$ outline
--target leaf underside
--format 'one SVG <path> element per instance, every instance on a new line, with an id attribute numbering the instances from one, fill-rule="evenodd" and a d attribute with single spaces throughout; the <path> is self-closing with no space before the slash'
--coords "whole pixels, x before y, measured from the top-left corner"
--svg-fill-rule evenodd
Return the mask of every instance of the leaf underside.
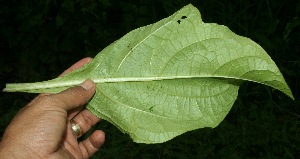
<path id="1" fill-rule="evenodd" d="M 264 50 L 257 44 L 249 39 L 235 34 L 226 27 L 212 23 L 203 23 L 199 11 L 191 5 L 187 5 L 171 16 L 153 24 L 133 30 L 101 51 L 92 62 L 64 76 L 49 81 L 24 84 L 7 84 L 5 91 L 21 91 L 35 93 L 47 92 L 55 93 L 76 85 L 88 78 L 94 80 L 97 84 L 96 94 L 86 107 L 95 115 L 112 123 L 122 131 L 129 134 L 135 142 L 144 143 L 159 143 L 167 141 L 181 134 L 191 130 L 207 127 L 215 127 L 223 120 L 230 110 L 237 97 L 239 86 L 245 81 L 252 81 L 270 86 L 281 91 L 293 99 L 293 95 L 276 65 Z"/>

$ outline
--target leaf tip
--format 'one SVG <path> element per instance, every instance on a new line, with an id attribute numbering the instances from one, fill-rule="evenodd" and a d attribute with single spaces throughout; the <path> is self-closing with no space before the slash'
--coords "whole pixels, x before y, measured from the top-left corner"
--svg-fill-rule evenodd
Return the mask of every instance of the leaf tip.
<path id="1" fill-rule="evenodd" d="M 295 99 L 292 93 L 288 95 L 292 100 L 296 100 Z"/>

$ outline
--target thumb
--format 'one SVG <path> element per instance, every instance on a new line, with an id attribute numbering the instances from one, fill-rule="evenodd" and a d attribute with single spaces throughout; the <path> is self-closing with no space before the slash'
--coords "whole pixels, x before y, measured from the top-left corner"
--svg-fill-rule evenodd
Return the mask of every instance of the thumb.
<path id="1" fill-rule="evenodd" d="M 67 111 L 68 111 L 83 105 L 87 103 L 93 96 L 95 92 L 96 87 L 95 83 L 91 80 L 87 79 L 89 80 L 86 80 L 78 86 L 70 88 L 66 90 L 56 94 L 53 94 L 52 97 L 54 99 L 57 101 L 59 101 L 57 106 L 61 107 Z"/>

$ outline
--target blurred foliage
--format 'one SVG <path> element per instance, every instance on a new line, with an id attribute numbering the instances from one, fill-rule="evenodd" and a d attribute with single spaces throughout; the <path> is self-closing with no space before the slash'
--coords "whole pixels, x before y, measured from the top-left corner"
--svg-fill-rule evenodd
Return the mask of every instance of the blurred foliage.
<path id="1" fill-rule="evenodd" d="M 118 39 L 128 32 L 138 27 L 153 23 L 172 14 L 183 6 L 191 3 L 201 11 L 204 22 L 216 23 L 226 25 L 237 34 L 251 38 L 262 46 L 269 54 L 279 67 L 292 90 L 296 100 L 292 101 L 283 94 L 269 87 L 249 82 L 240 87 L 239 97 L 229 114 L 221 124 L 215 129 L 201 129 L 189 132 L 163 144 L 150 145 L 133 143 L 127 135 L 120 132 L 117 128 L 105 121 L 101 121 L 94 129 L 103 129 L 106 133 L 106 142 L 99 152 L 91 158 L 273 158 L 300 158 L 300 124 L 299 120 L 300 114 L 299 102 L 300 52 L 300 1 L 294 0 L 253 0 L 158 0 L 72 0 L 13 0 L 7 1 L 1 0 L 0 5 L 0 49 L 2 57 L 0 61 L 0 77 L 1 85 L 10 82 L 31 82 L 52 79 L 81 58 L 88 56 L 93 57 L 106 46 Z M 0 129 L 1 137 L 6 127 L 18 110 L 32 99 L 36 95 L 20 93 L 1 93 L 0 100 Z"/>

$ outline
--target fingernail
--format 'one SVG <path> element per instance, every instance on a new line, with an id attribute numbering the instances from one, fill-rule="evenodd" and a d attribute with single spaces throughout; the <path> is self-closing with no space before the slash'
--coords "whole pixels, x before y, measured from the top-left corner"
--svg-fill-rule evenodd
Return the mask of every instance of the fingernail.
<path id="1" fill-rule="evenodd" d="M 84 82 L 79 85 L 86 90 L 88 90 L 92 88 L 93 86 L 93 84 L 91 80 L 85 80 Z"/>

